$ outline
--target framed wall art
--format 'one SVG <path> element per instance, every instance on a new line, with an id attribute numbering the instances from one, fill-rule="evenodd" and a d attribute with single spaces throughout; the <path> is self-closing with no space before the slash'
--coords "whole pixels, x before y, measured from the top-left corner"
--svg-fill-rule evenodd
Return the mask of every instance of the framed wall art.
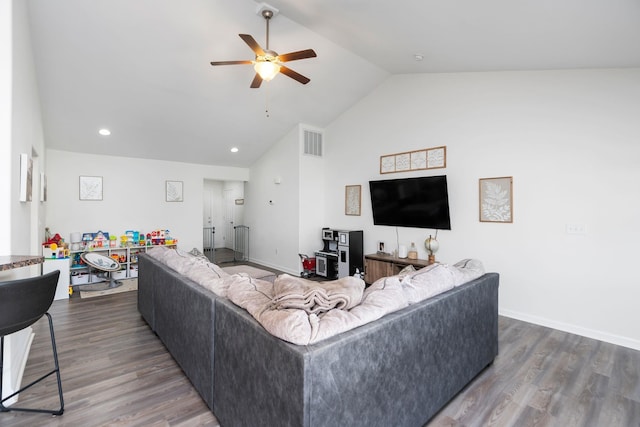
<path id="1" fill-rule="evenodd" d="M 498 177 L 496 178 L 485 178 L 479 179 L 479 218 L 480 222 L 513 223 L 513 177 Z"/>
<path id="2" fill-rule="evenodd" d="M 361 185 L 346 185 L 345 188 L 345 215 L 361 216 Z"/>
<path id="3" fill-rule="evenodd" d="M 445 146 L 431 148 L 426 150 L 426 169 L 446 168 L 446 146 Z"/>
<path id="4" fill-rule="evenodd" d="M 183 202 L 183 181 L 166 181 L 166 186 L 165 190 L 166 196 L 166 202 Z"/>
<path id="5" fill-rule="evenodd" d="M 410 153 L 411 170 L 415 170 L 426 169 L 427 163 L 427 150 L 421 150 L 417 151 L 414 151 Z"/>
<path id="6" fill-rule="evenodd" d="M 391 173 L 396 171 L 395 164 L 395 155 L 386 155 L 380 157 L 380 174 Z"/>
<path id="7" fill-rule="evenodd" d="M 380 157 L 380 174 L 432 169 L 441 168 L 446 168 L 446 146 L 442 146 L 408 152 L 385 155 Z"/>
<path id="8" fill-rule="evenodd" d="M 398 172 L 408 171 L 411 170 L 411 153 L 400 153 L 395 155 L 395 171 Z"/>
<path id="9" fill-rule="evenodd" d="M 32 160 L 27 153 L 21 153 L 20 156 L 20 173 L 19 202 L 30 202 L 32 198 L 33 180 L 32 182 L 33 164 Z"/>
<path id="10" fill-rule="evenodd" d="M 79 176 L 79 199 L 85 201 L 99 201 L 103 200 L 103 178 L 100 176 Z"/>

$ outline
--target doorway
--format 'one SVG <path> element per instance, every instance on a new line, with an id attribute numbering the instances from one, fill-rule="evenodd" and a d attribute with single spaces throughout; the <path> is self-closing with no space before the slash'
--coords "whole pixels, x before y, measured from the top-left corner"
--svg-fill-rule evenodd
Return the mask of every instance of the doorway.
<path id="1" fill-rule="evenodd" d="M 244 181 L 225 181 L 205 179 L 203 187 L 203 246 L 205 254 L 212 262 L 218 261 L 215 255 L 216 250 L 224 249 L 233 250 L 234 246 L 234 225 L 243 223 L 244 219 L 243 205 L 236 204 L 236 200 L 244 199 Z"/>

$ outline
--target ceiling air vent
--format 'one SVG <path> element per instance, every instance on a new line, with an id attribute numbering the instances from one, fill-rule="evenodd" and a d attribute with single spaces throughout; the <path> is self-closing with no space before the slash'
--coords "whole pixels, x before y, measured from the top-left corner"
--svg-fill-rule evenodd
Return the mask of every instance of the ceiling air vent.
<path id="1" fill-rule="evenodd" d="M 323 146 L 322 148 L 323 140 L 323 135 L 322 133 L 304 129 L 304 154 L 318 157 L 322 157 L 323 153 Z"/>

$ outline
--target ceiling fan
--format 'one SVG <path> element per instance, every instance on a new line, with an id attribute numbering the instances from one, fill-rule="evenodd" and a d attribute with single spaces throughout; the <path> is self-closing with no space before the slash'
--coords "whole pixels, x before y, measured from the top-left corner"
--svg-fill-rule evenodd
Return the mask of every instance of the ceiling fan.
<path id="1" fill-rule="evenodd" d="M 274 51 L 269 49 L 269 21 L 274 15 L 274 11 L 266 8 L 262 10 L 262 15 L 266 21 L 266 50 L 262 48 L 251 35 L 245 34 L 239 34 L 239 37 L 255 52 L 255 60 L 221 61 L 210 62 L 212 66 L 225 65 L 253 64 L 256 74 L 250 86 L 252 88 L 259 88 L 262 82 L 272 80 L 279 72 L 305 85 L 311 80 L 282 64 L 291 61 L 315 57 L 317 56 L 313 49 L 302 50 L 279 55 Z"/>

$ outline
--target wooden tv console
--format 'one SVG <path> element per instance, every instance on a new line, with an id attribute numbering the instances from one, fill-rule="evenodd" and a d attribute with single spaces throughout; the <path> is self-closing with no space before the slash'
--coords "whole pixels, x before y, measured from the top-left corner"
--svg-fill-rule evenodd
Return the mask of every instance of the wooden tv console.
<path id="1" fill-rule="evenodd" d="M 365 281 L 367 284 L 371 284 L 382 277 L 392 276 L 398 274 L 401 270 L 409 265 L 413 265 L 417 269 L 418 269 L 428 266 L 430 261 L 421 259 L 398 258 L 391 255 L 369 254 L 365 256 Z"/>

